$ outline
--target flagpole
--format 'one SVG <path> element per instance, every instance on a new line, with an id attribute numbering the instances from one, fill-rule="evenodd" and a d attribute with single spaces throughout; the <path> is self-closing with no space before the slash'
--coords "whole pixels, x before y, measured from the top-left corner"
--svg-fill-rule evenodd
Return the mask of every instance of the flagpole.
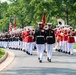
<path id="1" fill-rule="evenodd" d="M 44 7 L 44 12 L 46 15 L 46 9 Z M 46 26 L 46 22 L 45 20 L 45 24 Z M 45 0 L 45 1 L 46 1 L 47 0 Z"/>
<path id="2" fill-rule="evenodd" d="M 12 19 L 11 18 L 12 16 L 10 14 L 10 19 L 8 31 L 8 33 L 9 35 L 12 30 Z"/>
<path id="3" fill-rule="evenodd" d="M 9 15 L 9 19 L 8 30 L 8 35 L 9 33 L 9 28 L 11 21 L 11 15 Z"/>
<path id="4" fill-rule="evenodd" d="M 11 20 L 12 16 L 10 14 L 10 21 L 12 24 L 12 18 Z"/>
<path id="5" fill-rule="evenodd" d="M 14 30 L 16 30 L 16 16 L 14 16 Z"/>

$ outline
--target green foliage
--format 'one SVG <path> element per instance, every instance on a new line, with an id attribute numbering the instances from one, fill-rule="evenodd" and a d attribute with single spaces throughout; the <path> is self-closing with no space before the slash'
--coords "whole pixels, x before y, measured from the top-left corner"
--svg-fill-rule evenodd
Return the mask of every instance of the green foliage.
<path id="1" fill-rule="evenodd" d="M 0 59 L 5 53 L 5 51 L 4 50 L 0 48 Z"/>
<path id="2" fill-rule="evenodd" d="M 44 9 L 46 9 L 46 21 L 48 22 L 52 22 L 53 24 L 53 29 L 57 24 L 57 19 L 60 18 L 64 19 L 65 23 L 66 22 L 67 18 L 69 22 L 69 25 L 74 26 L 72 27 L 76 28 L 76 20 L 75 22 L 76 18 L 76 1 L 74 0 L 8 0 L 12 3 L 8 4 L 6 2 L 2 3 L 0 3 L 0 31 L 7 31 L 8 29 L 10 18 L 10 14 L 12 17 L 12 22 L 13 24 L 14 15 L 16 15 L 17 23 L 17 27 L 22 28 L 24 28 L 22 27 L 29 25 L 27 26 L 31 25 L 35 27 L 37 27 L 37 22 L 40 21 L 41 21 L 43 12 L 44 12 Z M 68 18 L 66 16 L 67 16 L 68 13 Z"/>
<path id="3" fill-rule="evenodd" d="M 74 44 L 74 49 L 76 49 L 76 41 Z"/>

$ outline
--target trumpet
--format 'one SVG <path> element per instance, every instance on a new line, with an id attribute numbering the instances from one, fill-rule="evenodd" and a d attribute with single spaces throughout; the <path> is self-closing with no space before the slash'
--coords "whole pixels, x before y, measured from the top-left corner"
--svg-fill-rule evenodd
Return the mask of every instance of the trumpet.
<path id="1" fill-rule="evenodd" d="M 61 32 L 60 35 L 63 36 L 64 36 L 64 33 Z"/>

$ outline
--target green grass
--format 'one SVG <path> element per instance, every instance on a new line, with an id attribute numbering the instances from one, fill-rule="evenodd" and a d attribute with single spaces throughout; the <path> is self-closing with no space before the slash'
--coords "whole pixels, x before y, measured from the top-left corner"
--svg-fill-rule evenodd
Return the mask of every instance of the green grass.
<path id="1" fill-rule="evenodd" d="M 76 43 L 75 41 L 74 48 L 75 50 L 76 48 Z"/>
<path id="2" fill-rule="evenodd" d="M 5 52 L 1 47 L 0 50 L 0 59 L 5 53 Z"/>

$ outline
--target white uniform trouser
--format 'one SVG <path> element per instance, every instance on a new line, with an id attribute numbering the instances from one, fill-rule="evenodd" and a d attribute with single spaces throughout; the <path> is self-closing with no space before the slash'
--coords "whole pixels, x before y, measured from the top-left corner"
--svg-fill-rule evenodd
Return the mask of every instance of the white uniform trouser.
<path id="1" fill-rule="evenodd" d="M 70 52 L 70 54 L 73 54 L 74 43 L 68 43 L 68 52 Z"/>
<path id="2" fill-rule="evenodd" d="M 59 46 L 62 51 L 64 51 L 63 45 L 63 41 L 59 41 Z"/>
<path id="3" fill-rule="evenodd" d="M 3 48 L 5 48 L 5 41 L 3 41 Z"/>
<path id="4" fill-rule="evenodd" d="M 55 45 L 55 49 L 60 49 L 59 42 L 56 42 Z"/>
<path id="5" fill-rule="evenodd" d="M 11 47 L 11 40 L 9 43 L 9 47 Z"/>
<path id="6" fill-rule="evenodd" d="M 7 48 L 7 42 L 5 40 L 4 44 L 4 48 Z"/>
<path id="7" fill-rule="evenodd" d="M 0 48 L 1 46 L 1 40 L 0 42 Z"/>
<path id="8" fill-rule="evenodd" d="M 24 42 L 23 40 L 23 46 L 22 50 L 26 50 L 27 52 L 27 42 Z"/>
<path id="9" fill-rule="evenodd" d="M 23 42 L 21 41 L 19 43 L 20 49 L 21 51 L 23 44 Z"/>
<path id="10" fill-rule="evenodd" d="M 41 61 L 43 59 L 44 49 L 44 44 L 36 44 L 37 52 L 37 54 Z"/>
<path id="11" fill-rule="evenodd" d="M 8 43 L 8 48 L 10 48 L 10 40 Z"/>
<path id="12" fill-rule="evenodd" d="M 33 42 L 28 42 L 27 44 L 27 48 L 29 53 L 32 54 L 33 46 Z"/>
<path id="13" fill-rule="evenodd" d="M 14 41 L 12 41 L 12 48 L 14 48 Z"/>
<path id="14" fill-rule="evenodd" d="M 25 50 L 28 51 L 27 41 L 26 43 L 25 41 L 24 46 Z"/>
<path id="15" fill-rule="evenodd" d="M 19 39 L 17 42 L 17 48 L 19 49 L 20 48 L 19 43 Z"/>
<path id="16" fill-rule="evenodd" d="M 61 49 L 60 46 L 61 42 L 60 44 L 60 41 L 56 43 L 57 47 L 55 48 L 60 49 Z"/>
<path id="17" fill-rule="evenodd" d="M 64 50 L 68 52 L 67 41 L 63 41 L 63 46 Z"/>
<path id="18" fill-rule="evenodd" d="M 13 46 L 13 42 L 11 40 L 10 45 L 11 49 Z"/>
<path id="19" fill-rule="evenodd" d="M 16 48 L 16 44 L 14 40 L 13 43 L 13 48 Z"/>
<path id="20" fill-rule="evenodd" d="M 22 50 L 26 49 L 25 48 L 25 43 L 27 43 L 23 41 L 23 45 Z"/>
<path id="21" fill-rule="evenodd" d="M 47 58 L 48 56 L 50 60 L 52 57 L 52 51 L 53 49 L 52 44 L 46 44 L 47 56 Z"/>
<path id="22" fill-rule="evenodd" d="M 2 42 L 2 48 L 3 46 L 3 40 Z"/>
<path id="23" fill-rule="evenodd" d="M 36 42 L 33 42 L 33 50 L 36 45 Z"/>
<path id="24" fill-rule="evenodd" d="M 9 48 L 9 41 L 7 41 L 7 48 Z"/>
<path id="25" fill-rule="evenodd" d="M 18 48 L 18 43 L 19 42 L 15 41 L 15 47 Z"/>
<path id="26" fill-rule="evenodd" d="M 1 40 L 0 42 L 0 48 L 1 46 Z"/>

